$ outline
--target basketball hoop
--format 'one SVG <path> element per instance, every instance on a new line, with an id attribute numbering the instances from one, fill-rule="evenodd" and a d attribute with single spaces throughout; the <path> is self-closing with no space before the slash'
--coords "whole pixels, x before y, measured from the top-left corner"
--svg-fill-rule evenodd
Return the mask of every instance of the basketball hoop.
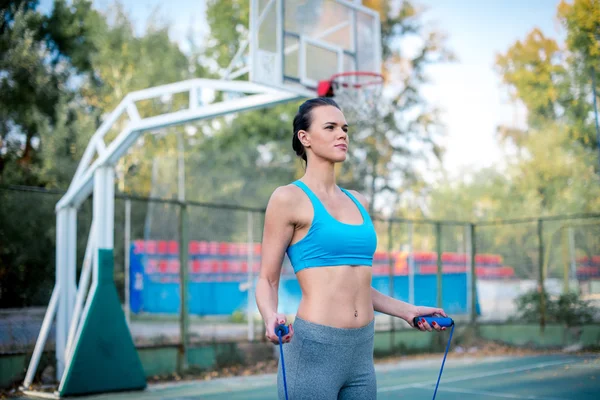
<path id="1" fill-rule="evenodd" d="M 319 82 L 317 90 L 317 94 L 322 97 L 333 97 L 338 104 L 342 109 L 349 123 L 358 125 L 372 123 L 373 119 L 377 118 L 382 110 L 380 109 L 383 84 L 383 75 L 374 72 L 354 71 L 335 74 L 328 80 Z"/>

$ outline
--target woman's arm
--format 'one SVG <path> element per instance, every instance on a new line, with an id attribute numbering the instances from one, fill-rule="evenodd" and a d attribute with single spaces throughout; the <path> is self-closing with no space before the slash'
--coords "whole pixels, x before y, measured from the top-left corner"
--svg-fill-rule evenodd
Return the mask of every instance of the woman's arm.
<path id="1" fill-rule="evenodd" d="M 373 306 L 375 311 L 400 318 L 405 320 L 412 325 L 412 318 L 409 316 L 416 314 L 416 306 L 399 300 L 383 294 L 372 287 L 371 291 Z"/>
<path id="2" fill-rule="evenodd" d="M 289 187 L 279 187 L 273 192 L 266 209 L 261 250 L 261 265 L 255 295 L 257 306 L 265 324 L 267 338 L 274 343 L 279 343 L 279 338 L 274 332 L 275 327 L 286 322 L 285 316 L 277 312 L 278 306 L 278 290 L 282 265 L 285 251 L 293 236 L 294 228 L 289 210 L 293 210 L 293 194 Z M 293 331 L 291 327 L 290 334 L 283 338 L 284 342 L 290 341 Z"/>
<path id="3" fill-rule="evenodd" d="M 372 287 L 371 288 L 371 294 L 374 311 L 400 318 L 406 321 L 409 325 L 414 327 L 413 319 L 416 317 L 438 314 L 447 317 L 443 309 L 437 308 L 413 305 L 383 294 Z M 367 210 L 369 209 L 367 199 L 359 192 L 352 190 L 350 191 L 363 206 Z M 418 323 L 417 328 L 424 331 L 432 331 L 432 328 L 424 319 Z M 434 322 L 433 329 L 440 330 L 446 329 L 441 327 Z"/>
<path id="4" fill-rule="evenodd" d="M 443 309 L 423 306 L 416 306 L 391 297 L 383 294 L 375 289 L 371 288 L 373 306 L 375 311 L 400 318 L 406 321 L 410 326 L 415 327 L 413 321 L 415 317 L 425 316 L 437 314 L 446 317 L 447 316 Z M 430 326 L 424 319 L 418 323 L 417 328 L 424 331 L 441 330 L 445 330 L 445 328 L 440 327 L 437 323 L 433 322 L 433 326 Z"/>

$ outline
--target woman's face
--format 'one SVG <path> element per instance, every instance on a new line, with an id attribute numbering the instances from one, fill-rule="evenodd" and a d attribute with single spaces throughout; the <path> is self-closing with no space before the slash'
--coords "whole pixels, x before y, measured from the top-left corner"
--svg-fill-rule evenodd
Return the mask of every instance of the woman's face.
<path id="1" fill-rule="evenodd" d="M 333 162 L 341 162 L 345 161 L 348 150 L 349 139 L 348 136 L 348 125 L 342 112 L 337 108 L 333 106 L 321 106 L 314 108 L 311 112 L 312 123 L 307 131 L 300 131 L 298 134 L 300 139 L 307 151 L 310 149 L 314 156 Z"/>

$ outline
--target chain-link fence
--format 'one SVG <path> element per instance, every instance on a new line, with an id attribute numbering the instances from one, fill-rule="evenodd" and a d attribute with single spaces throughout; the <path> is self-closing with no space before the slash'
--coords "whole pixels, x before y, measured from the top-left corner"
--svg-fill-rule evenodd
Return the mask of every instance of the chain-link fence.
<path id="1" fill-rule="evenodd" d="M 600 215 L 577 216 L 473 223 L 448 221 L 374 220 L 379 242 L 373 264 L 373 288 L 408 303 L 442 307 L 457 320 L 485 323 L 516 319 L 531 322 L 555 322 L 564 306 L 563 293 L 577 294 L 577 300 L 569 300 L 579 308 L 581 298 L 595 305 L 600 295 Z M 254 287 L 259 269 L 264 211 L 260 209 L 118 195 L 115 204 L 114 244 L 115 282 L 131 332 L 137 345 L 181 344 L 184 336 L 188 343 L 227 340 L 263 340 L 263 324 L 254 301 Z M 35 343 L 55 279 L 55 205 L 62 193 L 12 187 L 0 189 L 0 348 L 4 351 L 23 350 Z M 301 290 L 287 258 L 284 262 L 279 292 L 279 311 L 293 316 L 300 302 Z M 92 219 L 92 202 L 89 198 L 78 211 L 77 277 L 80 273 Z M 376 329 L 384 331 L 403 329 L 409 326 L 397 318 L 376 314 Z M 52 333 L 47 346 L 53 346 Z M 542 285 L 546 296 L 540 296 Z"/>

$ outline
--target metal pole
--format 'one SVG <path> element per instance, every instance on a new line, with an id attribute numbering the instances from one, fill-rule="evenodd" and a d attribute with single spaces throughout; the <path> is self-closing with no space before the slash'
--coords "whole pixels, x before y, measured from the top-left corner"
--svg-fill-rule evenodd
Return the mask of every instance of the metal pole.
<path id="1" fill-rule="evenodd" d="M 67 322 L 70 326 L 72 320 L 75 302 L 77 294 L 76 274 L 77 266 L 77 209 L 74 207 L 68 207 L 67 220 L 67 250 L 66 265 L 67 269 L 65 286 L 62 293 L 66 295 L 67 303 Z"/>
<path id="2" fill-rule="evenodd" d="M 124 257 L 124 262 L 125 300 L 125 311 L 126 321 L 129 327 L 130 323 L 130 257 L 131 227 L 131 200 L 127 199 L 125 202 L 125 230 L 124 234 L 125 238 Z"/>
<path id="3" fill-rule="evenodd" d="M 180 206 L 179 231 L 179 250 L 180 266 L 179 270 L 180 278 L 180 342 L 179 346 L 177 370 L 180 375 L 187 369 L 188 325 L 189 327 L 188 302 L 188 226 L 187 205 L 183 202 Z"/>
<path id="4" fill-rule="evenodd" d="M 470 323 L 475 325 L 477 316 L 476 301 L 477 297 L 476 284 L 477 277 L 476 276 L 476 250 L 477 252 L 476 243 L 476 224 L 470 224 L 470 242 L 471 246 L 470 261 L 470 274 L 471 278 L 470 285 L 470 290 L 471 294 L 470 301 Z"/>
<path id="5" fill-rule="evenodd" d="M 67 319 L 68 317 L 67 288 L 67 267 L 66 263 L 67 251 L 66 240 L 67 242 L 67 208 L 59 210 L 56 214 L 56 282 L 55 287 L 57 287 L 57 302 L 55 336 L 56 379 L 60 383 L 65 367 L 65 353 L 69 324 Z"/>
<path id="6" fill-rule="evenodd" d="M 184 152 L 184 147 L 183 140 L 181 132 L 177 132 L 178 157 L 178 198 L 181 202 L 185 201 L 185 173 Z"/>
<path id="7" fill-rule="evenodd" d="M 408 264 L 409 290 L 409 304 L 415 304 L 415 299 L 414 276 L 415 273 L 414 268 L 413 245 L 413 239 L 414 225 L 412 221 L 408 222 L 409 233 L 409 237 L 408 260 L 407 258 Z"/>
<path id="8" fill-rule="evenodd" d="M 471 315 L 472 306 L 471 302 L 472 294 L 471 290 L 472 284 L 472 276 L 471 265 L 469 256 L 471 252 L 471 233 L 469 227 L 469 225 L 465 225 L 464 230 L 464 234 L 465 242 L 464 240 L 465 262 L 466 284 L 466 299 L 467 315 Z"/>
<path id="9" fill-rule="evenodd" d="M 436 224 L 436 241 L 437 263 L 437 307 L 442 309 L 443 305 L 443 293 L 442 280 L 443 276 L 442 265 L 442 236 L 441 238 L 442 232 L 441 225 L 438 221 Z"/>
<path id="10" fill-rule="evenodd" d="M 562 230 L 561 235 L 562 242 L 561 244 L 563 268 L 563 293 L 565 294 L 569 293 L 569 266 L 568 243 L 568 230 L 564 226 L 560 229 Z"/>
<path id="11" fill-rule="evenodd" d="M 247 214 L 247 266 L 248 279 L 247 302 L 248 341 L 254 341 L 254 323 L 253 306 L 254 302 L 253 267 L 253 253 L 254 249 L 253 230 L 253 214 L 250 210 Z"/>
<path id="12" fill-rule="evenodd" d="M 393 243 L 392 232 L 392 222 L 391 218 L 388 222 L 388 255 L 389 277 L 389 296 L 393 298 L 394 296 L 394 268 L 392 256 Z M 390 350 L 393 350 L 394 346 L 395 332 L 395 325 L 393 316 L 390 316 L 391 331 L 390 332 Z"/>
<path id="13" fill-rule="evenodd" d="M 577 282 L 576 266 L 575 251 L 575 241 L 573 227 L 569 225 L 568 229 L 569 243 L 570 266 L 570 279 L 571 279 L 575 282 Z"/>
<path id="14" fill-rule="evenodd" d="M 92 220 L 84 257 L 82 269 L 80 276 L 78 289 L 74 307 L 73 316 L 70 325 L 67 341 L 65 357 L 67 364 L 71 357 L 74 346 L 73 345 L 80 322 L 81 317 L 88 293 L 89 285 L 92 273 L 94 253 L 96 248 L 95 239 L 95 222 Z"/>
<path id="15" fill-rule="evenodd" d="M 545 327 L 546 311 L 545 299 L 544 276 L 544 256 L 543 233 L 543 221 L 540 219 L 538 219 L 538 244 L 539 242 L 538 251 L 538 270 L 539 268 L 538 275 L 539 279 L 538 286 L 539 286 L 538 291 L 540 295 L 540 326 L 542 333 Z"/>
<path id="16" fill-rule="evenodd" d="M 262 212 L 259 214 L 261 217 L 260 226 L 259 224 L 260 230 L 259 237 L 263 237 L 264 233 L 265 218 L 265 214 L 266 213 Z M 265 340 L 266 328 L 265 324 L 261 323 L 262 324 L 259 324 L 261 331 L 261 337 L 263 341 Z M 253 299 L 254 303 L 252 304 L 256 305 L 256 301 L 257 300 Z"/>
<path id="17" fill-rule="evenodd" d="M 57 311 L 58 303 L 60 295 L 60 286 L 55 285 L 41 326 L 40 333 L 33 352 L 30 361 L 23 384 L 24 389 L 28 389 L 32 383 L 49 334 L 51 330 L 51 326 Z"/>
<path id="18" fill-rule="evenodd" d="M 594 67 L 592 67 L 592 83 L 593 99 L 595 119 L 595 123 L 597 143 L 598 156 L 599 170 L 600 172 L 600 132 L 598 112 L 597 104 L 596 81 L 596 72 Z"/>

